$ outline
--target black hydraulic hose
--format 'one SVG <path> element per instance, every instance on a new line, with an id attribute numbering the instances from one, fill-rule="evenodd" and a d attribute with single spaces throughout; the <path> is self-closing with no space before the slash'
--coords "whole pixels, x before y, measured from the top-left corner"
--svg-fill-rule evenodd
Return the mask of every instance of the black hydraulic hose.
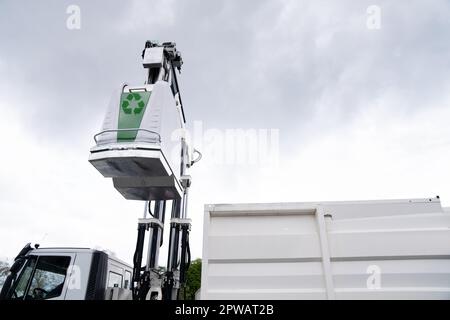
<path id="1" fill-rule="evenodd" d="M 142 239 L 145 234 L 143 233 L 144 229 L 144 227 L 143 226 L 139 226 L 138 229 L 138 233 L 136 247 L 133 258 L 133 263 L 135 268 L 139 267 L 137 265 L 138 261 L 142 261 L 142 252 L 141 250 L 143 246 L 143 239 Z M 140 269 L 140 265 L 139 268 L 137 269 Z"/>
<path id="2" fill-rule="evenodd" d="M 183 285 L 184 284 L 186 280 L 186 274 L 188 270 L 191 263 L 191 256 L 189 242 L 189 227 L 186 225 L 182 227 L 181 251 L 180 268 L 180 281 Z"/>
<path id="3" fill-rule="evenodd" d="M 165 219 L 166 204 L 164 201 L 164 209 L 162 210 L 162 214 L 160 218 L 161 223 L 164 225 Z M 164 228 L 162 228 L 161 231 L 160 244 L 160 248 L 163 244 L 164 232 Z"/>
<path id="4" fill-rule="evenodd" d="M 185 229 L 185 233 L 183 238 L 185 239 L 185 244 L 183 252 L 182 250 L 182 255 L 186 254 L 185 260 L 180 260 L 180 278 L 181 286 L 183 289 L 183 300 L 187 300 L 186 282 L 187 278 L 187 271 L 188 271 L 191 264 L 191 254 L 189 242 L 189 231 Z M 179 300 L 179 295 L 181 290 L 180 289 L 177 293 L 177 300 Z"/>
<path id="5" fill-rule="evenodd" d="M 187 232 L 187 250 L 188 260 L 186 266 L 186 270 L 187 272 L 191 264 L 191 254 L 189 238 L 189 232 Z"/>
<path id="6" fill-rule="evenodd" d="M 138 289 L 136 289 L 135 284 L 140 282 L 141 273 L 141 269 L 143 248 L 145 236 L 145 225 L 140 224 L 138 227 L 138 234 L 137 238 L 136 249 L 133 258 L 133 273 L 131 285 L 133 299 L 136 300 L 139 296 Z"/>

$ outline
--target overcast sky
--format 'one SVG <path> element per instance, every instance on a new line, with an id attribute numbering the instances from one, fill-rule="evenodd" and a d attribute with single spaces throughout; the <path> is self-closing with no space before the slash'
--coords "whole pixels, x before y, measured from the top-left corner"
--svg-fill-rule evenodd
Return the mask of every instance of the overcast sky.
<path id="1" fill-rule="evenodd" d="M 0 5 L 0 130 L 1 141 L 0 180 L 0 257 L 14 257 L 26 242 L 37 242 L 45 246 L 72 246 L 101 247 L 115 252 L 118 257 L 130 262 L 135 247 L 137 219 L 142 216 L 143 203 L 125 200 L 87 161 L 94 134 L 98 132 L 112 92 L 123 83 L 142 84 L 145 79 L 140 57 L 145 40 L 175 41 L 184 58 L 180 83 L 188 126 L 201 123 L 202 133 L 195 137 L 203 152 L 203 159 L 191 171 L 193 182 L 189 204 L 189 214 L 193 219 L 191 244 L 194 257 L 201 257 L 203 205 L 212 203 L 351 200 L 432 197 L 440 195 L 443 206 L 450 206 L 450 37 L 450 2 L 446 0 L 422 1 L 233 1 L 3 1 Z M 274 152 L 278 161 L 216 161 L 221 139 L 212 139 L 231 129 L 277 129 L 278 147 Z M 81 11 L 80 29 L 67 29 L 68 5 L 78 5 Z M 373 29 L 373 11 L 367 10 L 372 4 L 380 9 L 379 29 Z"/>

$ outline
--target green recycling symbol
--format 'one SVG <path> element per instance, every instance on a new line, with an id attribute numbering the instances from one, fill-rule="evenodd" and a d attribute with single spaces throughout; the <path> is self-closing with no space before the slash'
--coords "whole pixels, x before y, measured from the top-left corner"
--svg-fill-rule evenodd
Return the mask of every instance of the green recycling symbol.
<path id="1" fill-rule="evenodd" d="M 145 106 L 145 102 L 142 99 L 141 95 L 138 93 L 129 93 L 126 98 L 126 99 L 123 100 L 121 107 L 125 114 L 129 114 L 133 113 L 137 115 L 141 113 Z M 131 106 L 131 105 L 134 100 L 134 106 Z"/>

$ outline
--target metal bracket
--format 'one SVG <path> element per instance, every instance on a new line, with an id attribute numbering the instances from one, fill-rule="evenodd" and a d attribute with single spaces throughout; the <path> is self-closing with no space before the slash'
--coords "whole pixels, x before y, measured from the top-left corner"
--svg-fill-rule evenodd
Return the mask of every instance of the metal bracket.
<path id="1" fill-rule="evenodd" d="M 190 175 L 184 175 L 180 177 L 180 181 L 182 186 L 183 186 L 184 189 L 188 188 L 192 185 L 191 184 L 192 179 Z"/>
<path id="2" fill-rule="evenodd" d="M 193 220 L 186 218 L 172 218 L 170 221 L 171 224 L 176 224 L 182 226 L 191 226 L 191 221 Z"/>
<path id="3" fill-rule="evenodd" d="M 143 224 L 153 226 L 155 225 L 163 229 L 164 227 L 162 223 L 159 219 L 153 218 L 142 218 L 138 219 L 138 221 L 139 224 Z"/>

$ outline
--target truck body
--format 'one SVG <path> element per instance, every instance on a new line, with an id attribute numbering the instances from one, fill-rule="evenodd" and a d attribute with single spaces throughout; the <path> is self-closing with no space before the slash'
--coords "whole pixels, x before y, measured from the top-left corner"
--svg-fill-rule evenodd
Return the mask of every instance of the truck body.
<path id="1" fill-rule="evenodd" d="M 43 248 L 33 249 L 28 246 L 19 255 L 11 268 L 11 272 L 4 284 L 1 294 L 1 299 L 24 300 L 107 300 L 131 299 L 131 291 L 132 267 L 120 260 L 102 251 L 84 248 Z"/>
<path id="2" fill-rule="evenodd" d="M 205 205 L 202 271 L 201 299 L 446 299 L 450 299 L 450 210 L 442 208 L 438 198 L 427 199 L 300 203 L 223 204 Z"/>

